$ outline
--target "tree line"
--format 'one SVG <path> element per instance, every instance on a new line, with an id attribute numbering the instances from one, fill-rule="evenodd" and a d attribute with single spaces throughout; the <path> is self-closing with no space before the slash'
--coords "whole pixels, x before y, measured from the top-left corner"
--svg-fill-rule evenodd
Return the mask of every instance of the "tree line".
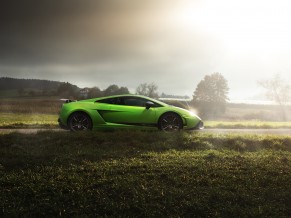
<path id="1" fill-rule="evenodd" d="M 19 79 L 3 77 L 4 78 L 0 78 L 0 90 L 17 89 L 18 95 L 21 96 L 58 96 L 61 98 L 68 98 L 79 99 L 94 98 L 106 96 L 125 94 L 129 94 L 130 92 L 127 87 L 121 86 L 120 88 L 117 84 L 110 85 L 106 88 L 102 90 L 98 87 L 84 88 L 82 89 L 68 82 L 60 82 L 44 80 L 30 79 Z M 198 84 L 193 96 L 192 105 L 200 111 L 200 115 L 222 113 L 224 110 L 227 99 L 228 88 L 226 79 L 220 73 L 214 73 L 214 74 L 205 76 L 205 78 Z M 159 95 L 158 90 L 158 86 L 153 82 L 151 83 L 142 83 L 137 86 L 134 94 L 142 95 L 157 99 L 160 97 L 173 97 L 182 99 L 188 96 L 178 96 L 165 94 Z M 215 107 L 211 106 L 215 103 Z"/>
<path id="2" fill-rule="evenodd" d="M 9 90 L 14 89 L 18 90 L 19 89 L 44 90 L 50 91 L 53 90 L 57 90 L 57 89 L 61 83 L 62 82 L 46 80 L 32 79 L 21 79 L 6 77 L 1 77 L 0 80 L 0 90 Z"/>
<path id="3" fill-rule="evenodd" d="M 48 95 L 56 95 L 63 98 L 73 98 L 77 99 L 94 98 L 113 95 L 125 94 L 129 94 L 130 92 L 127 87 L 121 86 L 120 88 L 117 84 L 110 85 L 106 88 L 102 90 L 98 87 L 86 88 L 82 89 L 77 86 L 67 82 L 61 82 L 44 80 L 28 79 L 19 79 L 3 77 L 4 78 L 0 78 L 0 90 L 14 89 L 17 88 L 19 95 L 28 95 L 33 96 L 37 95 L 41 96 Z M 190 106 L 195 108 L 200 116 L 209 118 L 213 118 L 218 115 L 225 112 L 228 100 L 229 88 L 227 79 L 220 73 L 216 72 L 205 76 L 197 85 L 193 93 L 191 101 L 189 102 Z M 264 88 L 267 98 L 277 103 L 281 107 L 282 111 L 281 115 L 284 121 L 286 117 L 286 107 L 285 107 L 291 96 L 290 94 L 291 88 L 286 81 L 281 78 L 280 75 L 275 75 L 274 77 L 266 80 L 258 81 L 258 85 L 263 88 Z M 154 98 L 187 98 L 187 96 L 168 95 L 163 93 L 159 96 L 158 87 L 154 82 L 150 83 L 142 83 L 137 86 L 134 94 L 142 95 Z"/>

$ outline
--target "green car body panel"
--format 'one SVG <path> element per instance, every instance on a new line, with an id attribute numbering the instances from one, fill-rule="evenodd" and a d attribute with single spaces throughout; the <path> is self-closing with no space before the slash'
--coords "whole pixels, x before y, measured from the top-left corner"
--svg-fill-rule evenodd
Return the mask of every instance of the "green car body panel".
<path id="1" fill-rule="evenodd" d="M 70 117 L 75 114 L 78 113 L 86 114 L 90 121 L 91 126 L 88 128 L 93 129 L 124 128 L 146 128 L 155 129 L 160 128 L 160 120 L 164 114 L 174 114 L 181 123 L 181 129 L 203 129 L 203 123 L 198 116 L 187 110 L 177 107 L 172 106 L 154 99 L 148 97 L 136 95 L 116 95 L 112 96 L 76 101 L 63 104 L 60 114 L 59 121 L 60 126 L 68 129 L 72 129 L 70 125 Z M 150 104 L 147 108 L 148 101 Z"/>

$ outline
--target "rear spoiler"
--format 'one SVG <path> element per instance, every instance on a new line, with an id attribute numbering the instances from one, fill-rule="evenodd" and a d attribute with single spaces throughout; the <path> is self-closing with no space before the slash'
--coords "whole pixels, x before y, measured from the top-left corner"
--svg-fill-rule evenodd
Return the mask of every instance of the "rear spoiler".
<path id="1" fill-rule="evenodd" d="M 60 99 L 60 101 L 64 101 L 65 103 L 76 102 L 78 100 L 65 99 Z"/>

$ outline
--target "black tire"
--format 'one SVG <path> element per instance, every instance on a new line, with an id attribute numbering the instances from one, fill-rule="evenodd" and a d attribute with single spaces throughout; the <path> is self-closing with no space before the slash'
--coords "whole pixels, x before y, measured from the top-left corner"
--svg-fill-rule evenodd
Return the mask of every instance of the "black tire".
<path id="1" fill-rule="evenodd" d="M 68 122 L 68 126 L 70 130 L 75 132 L 78 131 L 87 131 L 92 129 L 92 121 L 91 119 L 86 113 L 82 112 L 75 112 L 69 117 Z"/>
<path id="2" fill-rule="evenodd" d="M 180 131 L 183 127 L 183 123 L 181 118 L 178 114 L 171 112 L 170 112 L 163 114 L 160 118 L 158 124 L 158 128 L 163 131 L 168 132 L 173 132 Z"/>

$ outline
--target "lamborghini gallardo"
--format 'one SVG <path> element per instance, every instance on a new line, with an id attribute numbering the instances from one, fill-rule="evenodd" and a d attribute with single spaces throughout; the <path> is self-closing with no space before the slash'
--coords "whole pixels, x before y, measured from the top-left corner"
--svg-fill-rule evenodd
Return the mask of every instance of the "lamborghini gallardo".
<path id="1" fill-rule="evenodd" d="M 136 129 L 140 128 L 145 129 L 157 129 L 168 132 L 178 131 L 183 129 L 187 130 L 198 129 L 203 129 L 203 122 L 199 117 L 190 111 L 177 107 L 172 106 L 157 100 L 148 97 L 136 95 L 118 95 L 114 96 L 110 96 L 98 98 L 76 101 L 66 100 L 61 109 L 58 121 L 61 127 L 73 131 L 82 131 L 86 130 L 132 128 Z"/>

